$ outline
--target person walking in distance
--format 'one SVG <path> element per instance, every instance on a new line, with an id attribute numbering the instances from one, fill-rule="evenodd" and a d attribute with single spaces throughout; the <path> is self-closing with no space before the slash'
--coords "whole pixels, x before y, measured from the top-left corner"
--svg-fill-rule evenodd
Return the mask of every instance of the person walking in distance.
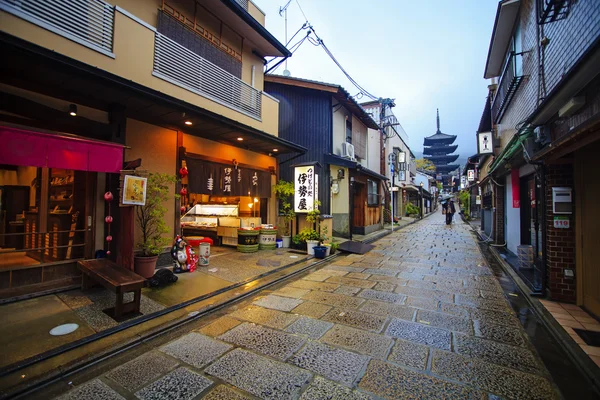
<path id="1" fill-rule="evenodd" d="M 451 199 L 450 199 L 447 204 L 446 215 L 446 224 L 448 225 L 452 224 L 454 213 L 455 215 L 456 209 L 454 203 L 455 202 Z"/>

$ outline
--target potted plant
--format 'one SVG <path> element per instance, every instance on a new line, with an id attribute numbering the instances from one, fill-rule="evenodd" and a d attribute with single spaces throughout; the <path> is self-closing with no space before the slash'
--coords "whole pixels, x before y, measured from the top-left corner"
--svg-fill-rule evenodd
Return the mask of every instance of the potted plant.
<path id="1" fill-rule="evenodd" d="M 150 173 L 147 180 L 146 197 L 146 201 L 145 206 L 136 206 L 136 221 L 141 231 L 141 240 L 137 245 L 138 250 L 140 250 L 139 254 L 134 257 L 134 269 L 137 274 L 147 279 L 153 276 L 155 270 L 158 257 L 163 251 L 165 247 L 171 243 L 171 239 L 163 236 L 170 231 L 164 220 L 167 209 L 163 203 L 173 198 L 177 198 L 180 196 L 171 193 L 170 185 L 176 183 L 177 179 L 175 176 L 159 173 Z"/>
<path id="2" fill-rule="evenodd" d="M 314 255 L 314 251 L 313 247 L 319 246 L 322 241 L 321 235 L 317 232 L 316 228 L 319 218 L 320 214 L 320 210 L 317 208 L 321 205 L 320 201 L 316 200 L 313 209 L 307 213 L 305 218 L 306 222 L 312 224 L 312 228 L 305 228 L 306 232 L 310 231 L 306 240 L 307 246 L 307 253 L 310 255 Z"/>
<path id="3" fill-rule="evenodd" d="M 279 202 L 279 215 L 284 219 L 284 225 L 281 232 L 281 236 L 284 248 L 290 247 L 291 233 L 291 223 L 296 215 L 292 207 L 291 198 L 294 194 L 294 184 L 291 182 L 280 180 L 273 188 L 275 195 Z"/>

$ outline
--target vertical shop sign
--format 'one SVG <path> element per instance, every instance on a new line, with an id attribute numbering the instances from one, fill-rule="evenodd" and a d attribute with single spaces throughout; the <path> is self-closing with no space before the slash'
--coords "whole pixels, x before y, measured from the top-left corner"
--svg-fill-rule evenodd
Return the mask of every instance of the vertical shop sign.
<path id="1" fill-rule="evenodd" d="M 302 166 L 300 167 L 295 167 L 295 212 L 302 213 L 306 213 L 313 210 L 314 206 L 315 184 L 314 166 Z"/>
<path id="2" fill-rule="evenodd" d="M 519 169 L 512 169 L 511 172 L 512 195 L 512 198 L 513 208 L 520 208 L 520 184 Z"/>

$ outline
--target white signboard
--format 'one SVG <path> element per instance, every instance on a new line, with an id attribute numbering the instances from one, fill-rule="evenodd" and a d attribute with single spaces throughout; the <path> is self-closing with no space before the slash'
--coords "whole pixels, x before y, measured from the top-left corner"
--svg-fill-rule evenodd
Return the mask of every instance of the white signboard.
<path id="1" fill-rule="evenodd" d="M 483 132 L 482 133 L 478 133 L 478 153 L 481 154 L 493 154 L 492 132 Z"/>
<path id="2" fill-rule="evenodd" d="M 316 196 L 316 175 L 314 170 L 314 166 L 301 166 L 299 167 L 295 167 L 295 193 L 294 197 L 295 201 L 295 213 L 307 213 L 313 210 Z"/>
<path id="3" fill-rule="evenodd" d="M 475 180 L 475 170 L 468 170 L 467 173 L 467 180 L 470 182 Z"/>
<path id="4" fill-rule="evenodd" d="M 398 155 L 398 162 L 401 163 L 405 163 L 406 161 L 406 153 L 404 152 L 399 152 Z"/>
<path id="5" fill-rule="evenodd" d="M 406 171 L 402 170 L 400 171 L 398 171 L 398 176 L 400 181 L 405 181 L 406 179 Z"/>

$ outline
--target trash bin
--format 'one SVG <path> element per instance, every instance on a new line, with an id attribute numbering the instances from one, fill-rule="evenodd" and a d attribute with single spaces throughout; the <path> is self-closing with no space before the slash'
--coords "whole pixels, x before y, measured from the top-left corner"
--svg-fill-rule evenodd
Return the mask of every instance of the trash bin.
<path id="1" fill-rule="evenodd" d="M 209 265 L 210 253 L 210 243 L 206 242 L 202 242 L 199 246 L 199 262 L 200 266 L 207 266 Z"/>

